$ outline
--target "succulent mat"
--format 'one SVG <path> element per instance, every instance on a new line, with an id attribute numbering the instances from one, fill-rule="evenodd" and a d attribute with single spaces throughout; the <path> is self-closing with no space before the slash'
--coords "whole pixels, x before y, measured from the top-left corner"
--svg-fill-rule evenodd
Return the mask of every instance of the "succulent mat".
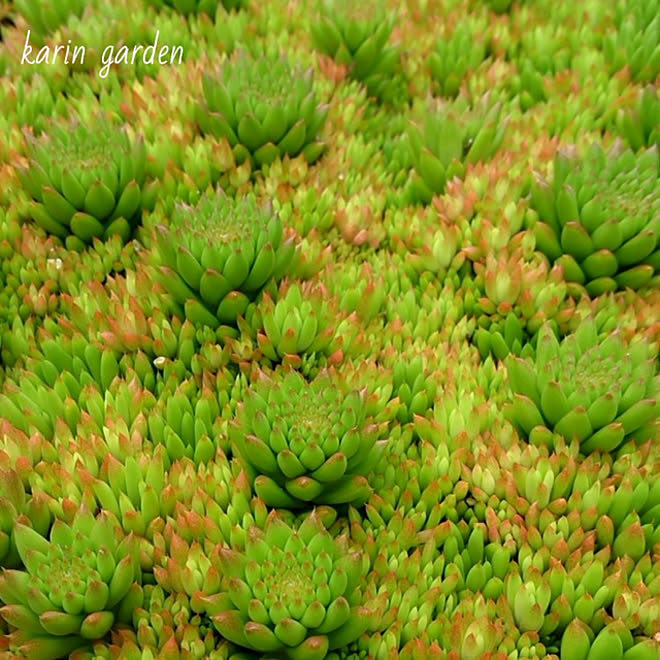
<path id="1" fill-rule="evenodd" d="M 0 3 L 0 658 L 38 660 L 392 660 L 555 658 L 559 660 L 658 660 L 660 656 L 660 158 L 660 3 L 656 0 L 280 0 L 13 0 Z M 180 61 L 144 55 L 155 40 L 182 53 Z M 85 48 L 84 57 L 70 58 L 66 45 Z"/>

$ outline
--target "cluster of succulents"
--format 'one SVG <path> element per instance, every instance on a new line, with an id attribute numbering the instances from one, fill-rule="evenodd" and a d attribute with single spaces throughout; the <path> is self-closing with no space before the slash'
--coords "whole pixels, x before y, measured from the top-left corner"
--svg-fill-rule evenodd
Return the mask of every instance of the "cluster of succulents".
<path id="1" fill-rule="evenodd" d="M 443 660 L 465 659 L 657 660 L 660 653 L 660 482 L 657 478 L 660 422 L 658 35 L 658 0 L 533 2 L 505 0 L 248 2 L 244 0 L 44 1 L 0 2 L 0 378 L 0 657 L 33 660 Z M 28 30 L 34 49 L 48 48 L 49 63 L 21 63 Z M 86 46 L 85 63 L 66 63 L 56 47 Z M 152 64 L 129 51 L 160 35 Z M 158 61 L 162 45 L 182 47 L 181 62 Z M 105 45 L 129 56 L 100 70 Z"/>
<path id="2" fill-rule="evenodd" d="M 462 177 L 467 166 L 490 158 L 497 150 L 503 139 L 506 125 L 500 104 L 495 104 L 488 108 L 488 99 L 474 111 L 466 112 L 465 103 L 457 103 L 453 108 L 439 102 L 431 103 L 426 109 L 422 121 L 412 123 L 408 133 L 408 141 L 410 156 L 416 175 L 411 184 L 413 198 L 428 203 L 434 194 L 444 193 L 448 181 L 456 177 Z"/>
<path id="3" fill-rule="evenodd" d="M 319 9 L 318 17 L 310 24 L 314 46 L 321 52 L 347 68 L 350 76 L 364 84 L 370 94 L 382 98 L 391 98 L 392 78 L 399 67 L 400 47 L 391 41 L 392 32 L 396 22 L 396 15 L 389 11 L 382 0 L 371 0 L 357 5 L 349 0 L 322 0 L 318 3 Z"/>
<path id="4" fill-rule="evenodd" d="M 54 32 L 70 18 L 74 16 L 80 17 L 86 6 L 85 0 L 70 0 L 38 2 L 34 0 L 16 0 L 15 7 L 28 21 L 31 31 L 37 38 L 42 40 L 48 35 Z"/>

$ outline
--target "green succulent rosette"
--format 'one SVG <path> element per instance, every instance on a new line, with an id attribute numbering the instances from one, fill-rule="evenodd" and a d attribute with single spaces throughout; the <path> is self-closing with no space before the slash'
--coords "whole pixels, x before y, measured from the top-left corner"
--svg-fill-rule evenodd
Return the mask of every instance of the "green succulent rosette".
<path id="1" fill-rule="evenodd" d="M 646 341 L 639 339 L 626 346 L 617 332 L 599 337 L 594 319 L 586 319 L 575 332 L 559 342 L 548 325 L 544 325 L 539 332 L 534 361 L 510 355 L 506 363 L 514 400 L 509 409 L 510 417 L 533 444 L 553 443 L 552 435 L 557 434 L 571 441 L 577 437 L 583 455 L 595 451 L 612 452 L 631 439 L 643 441 L 657 433 L 657 422 L 660 411 L 660 378 L 655 371 L 653 351 Z"/>
<path id="2" fill-rule="evenodd" d="M 277 282 L 295 262 L 296 251 L 293 239 L 285 238 L 282 222 L 270 205 L 260 206 L 253 194 L 234 200 L 220 190 L 203 195 L 195 206 L 180 204 L 175 207 L 168 226 L 157 225 L 157 251 L 163 285 L 184 309 L 186 317 L 194 324 L 216 327 L 222 324 L 234 324 L 238 316 L 244 314 L 250 302 L 271 282 Z"/>
<path id="3" fill-rule="evenodd" d="M 64 239 L 68 248 L 79 249 L 92 242 L 94 238 L 104 240 L 117 233 L 125 242 L 130 239 L 141 218 L 142 196 L 145 180 L 146 151 L 142 139 L 132 139 L 124 129 L 97 117 L 92 126 L 75 120 L 68 125 L 53 124 L 45 134 L 28 140 L 28 165 L 17 167 L 19 178 L 32 199 L 29 211 L 32 219 L 47 232 Z"/>
<path id="4" fill-rule="evenodd" d="M 244 7 L 246 3 L 245 0 L 151 0 L 152 4 L 160 8 L 165 7 L 170 7 L 184 15 L 205 13 L 214 18 L 218 9 L 220 6 L 228 11 L 233 10 L 238 10 Z"/>
<path id="5" fill-rule="evenodd" d="M 257 166 L 265 165 L 285 156 L 295 157 L 301 154 L 309 164 L 321 157 L 325 147 L 319 135 L 327 115 L 327 106 L 320 104 L 315 93 L 312 71 L 301 72 L 285 58 L 274 59 L 264 55 L 257 57 L 241 52 L 225 63 L 219 72 L 205 74 L 203 80 L 204 101 L 198 106 L 198 122 L 203 131 L 228 140 L 239 164 L 249 159 Z"/>
<path id="6" fill-rule="evenodd" d="M 28 21 L 32 36 L 36 36 L 40 43 L 44 36 L 54 32 L 72 17 L 80 17 L 86 6 L 90 3 L 85 0 L 15 0 L 14 5 Z"/>
<path id="7" fill-rule="evenodd" d="M 0 577 L 0 600 L 5 604 L 0 609 L 0 616 L 17 630 L 10 635 L 10 644 L 20 656 L 46 660 L 59 658 L 92 641 L 104 637 L 117 619 L 122 620 L 141 604 L 140 568 L 133 536 L 122 537 L 117 521 L 110 513 L 102 512 L 95 518 L 89 511 L 80 509 L 70 526 L 59 519 L 54 523 L 48 540 L 31 528 L 17 522 L 14 533 L 17 548 L 26 570 L 4 570 Z"/>
<path id="8" fill-rule="evenodd" d="M 363 83 L 371 95 L 378 97 L 386 96 L 399 63 L 400 51 L 399 47 L 389 42 L 396 20 L 395 15 L 387 10 L 382 0 L 370 0 L 358 3 L 347 0 L 323 0 L 319 5 L 319 13 L 317 19 L 310 24 L 313 42 L 316 49 L 348 67 L 351 77 Z"/>
<path id="9" fill-rule="evenodd" d="M 254 484 L 256 492 L 269 507 L 298 508 L 321 503 L 333 505 L 351 503 L 358 507 L 369 497 L 371 490 L 366 477 L 382 454 L 385 441 L 378 441 L 379 426 L 370 418 L 365 392 L 352 391 L 347 393 L 326 371 L 309 383 L 299 372 L 291 370 L 283 376 L 260 374 L 258 380 L 247 391 L 230 429 L 230 437 L 237 452 L 256 476 Z"/>
<path id="10" fill-rule="evenodd" d="M 369 625 L 371 612 L 360 604 L 362 595 L 359 587 L 363 571 L 363 558 L 361 552 L 349 552 L 345 536 L 333 540 L 313 511 L 297 529 L 291 529 L 277 514 L 271 514 L 263 531 L 252 526 L 247 535 L 245 552 L 239 552 L 229 548 L 220 550 L 220 563 L 224 577 L 224 593 L 214 604 L 212 619 L 218 631 L 227 639 L 237 645 L 275 657 L 293 660 L 323 660 L 330 651 L 345 647 L 359 637 Z"/>
<path id="11" fill-rule="evenodd" d="M 559 153 L 555 159 L 553 183 L 539 177 L 532 186 L 532 201 L 541 221 L 534 224 L 537 247 L 552 261 L 562 266 L 566 280 L 584 288 L 591 297 L 624 288 L 637 289 L 649 283 L 660 268 L 660 250 L 657 243 L 660 233 L 660 164 L 657 146 L 634 153 L 619 142 L 607 152 L 598 144 L 592 145 L 582 159 L 575 154 Z"/>

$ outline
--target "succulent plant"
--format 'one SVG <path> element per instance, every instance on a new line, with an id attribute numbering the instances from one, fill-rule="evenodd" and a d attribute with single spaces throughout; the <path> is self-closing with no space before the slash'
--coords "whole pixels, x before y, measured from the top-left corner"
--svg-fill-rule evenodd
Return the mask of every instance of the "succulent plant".
<path id="1" fill-rule="evenodd" d="M 655 145 L 660 151 L 660 127 L 656 118 L 660 115 L 660 100 L 657 90 L 654 86 L 648 85 L 643 90 L 638 92 L 637 102 L 633 108 L 618 110 L 616 122 L 620 134 L 627 140 L 630 147 L 635 151 L 645 147 L 651 147 Z"/>
<path id="2" fill-rule="evenodd" d="M 541 221 L 534 224 L 537 246 L 552 261 L 562 266 L 566 280 L 585 287 L 587 292 L 593 296 L 623 288 L 636 289 L 648 283 L 660 267 L 660 250 L 657 245 L 660 232 L 660 188 L 658 147 L 634 152 L 617 143 L 606 153 L 599 144 L 592 145 L 583 158 L 561 152 L 555 157 L 553 182 L 538 178 L 532 188 L 532 201 Z"/>
<path id="3" fill-rule="evenodd" d="M 310 24 L 314 46 L 321 52 L 348 67 L 351 77 L 363 83 L 370 94 L 379 97 L 388 97 L 389 87 L 398 66 L 400 51 L 398 46 L 389 42 L 396 18 L 394 14 L 386 9 L 385 4 L 382 0 L 371 0 L 357 4 L 347 0 L 320 0 L 318 19 Z"/>
<path id="4" fill-rule="evenodd" d="M 467 165 L 490 158 L 498 148 L 503 138 L 506 123 L 500 119 L 501 105 L 497 104 L 488 109 L 469 112 L 464 102 L 460 102 L 452 109 L 440 103 L 430 106 L 424 116 L 423 123 L 418 122 L 412 123 L 408 132 L 408 139 L 410 158 L 417 176 L 413 181 L 413 190 L 414 198 L 426 203 L 430 201 L 433 195 L 443 193 L 447 182 L 455 176 L 462 177 Z"/>
<path id="5" fill-rule="evenodd" d="M 121 539 L 115 517 L 103 511 L 96 519 L 90 512 L 81 509 L 71 526 L 59 520 L 54 523 L 48 540 L 27 526 L 17 523 L 14 531 L 17 548 L 27 571 L 5 570 L 0 577 L 0 598 L 5 604 L 0 610 L 0 615 L 18 630 L 10 635 L 16 651 L 28 657 L 46 660 L 59 658 L 91 640 L 101 639 L 110 630 L 116 619 L 130 613 L 141 601 L 140 572 L 132 536 Z"/>
<path id="6" fill-rule="evenodd" d="M 170 7 L 185 15 L 199 13 L 205 13 L 214 18 L 218 9 L 221 6 L 226 10 L 242 9 L 245 4 L 245 0 L 149 0 L 158 7 Z"/>
<path id="7" fill-rule="evenodd" d="M 429 65 L 432 75 L 438 86 L 439 91 L 442 96 L 453 97 L 458 94 L 463 79 L 469 71 L 476 69 L 487 58 L 487 45 L 485 37 L 487 31 L 488 19 L 484 14 L 465 21 L 457 22 L 449 36 L 443 35 L 436 41 L 435 48 L 429 59 Z"/>
<path id="8" fill-rule="evenodd" d="M 205 74 L 203 80 L 204 101 L 198 108 L 198 121 L 203 131 L 227 139 L 232 147 L 237 162 L 242 163 L 248 158 L 257 166 L 268 164 L 285 155 L 292 157 L 302 154 L 309 164 L 315 161 L 323 154 L 324 144 L 319 137 L 328 109 L 317 101 L 311 70 L 305 73 L 292 66 L 286 58 L 273 59 L 263 55 L 258 57 L 238 52 L 214 74 Z"/>
<path id="9" fill-rule="evenodd" d="M 49 233 L 65 239 L 68 248 L 81 248 L 96 238 L 104 240 L 116 233 L 127 242 L 140 221 L 142 191 L 145 181 L 146 152 L 141 139 L 133 140 L 125 130 L 99 117 L 93 127 L 77 121 L 67 125 L 53 124 L 48 131 L 37 139 L 29 139 L 28 166 L 18 168 L 18 174 L 26 190 L 32 198 L 30 213 L 35 222 Z"/>
<path id="10" fill-rule="evenodd" d="M 157 248 L 162 282 L 165 287 L 185 310 L 186 317 L 193 323 L 216 327 L 221 324 L 234 324 L 239 314 L 244 314 L 249 303 L 271 282 L 277 282 L 294 263 L 295 247 L 292 239 L 283 237 L 282 222 L 269 205 L 260 206 L 253 195 L 234 200 L 219 191 L 204 194 L 195 206 L 180 204 L 174 209 L 168 226 L 162 225 L 157 226 Z"/>
<path id="11" fill-rule="evenodd" d="M 41 39 L 48 34 L 54 32 L 72 16 L 80 17 L 88 3 L 83 0 L 14 0 L 14 5 L 28 21 L 32 34 Z"/>
<path id="12" fill-rule="evenodd" d="M 599 337 L 593 319 L 586 319 L 576 331 L 559 342 L 547 324 L 540 330 L 534 362 L 514 356 L 509 357 L 507 363 L 509 378 L 514 394 L 514 401 L 510 409 L 511 418 L 534 444 L 552 442 L 552 433 L 563 436 L 568 440 L 579 439 L 581 452 L 587 454 L 594 451 L 611 452 L 630 439 L 644 440 L 657 429 L 659 401 L 658 392 L 659 382 L 654 368 L 652 351 L 645 341 L 639 339 L 626 347 L 617 333 L 611 333 L 603 338 Z"/>
<path id="13" fill-rule="evenodd" d="M 255 527 L 249 529 L 244 553 L 229 549 L 221 549 L 220 562 L 225 579 L 222 587 L 226 590 L 213 606 L 212 621 L 223 636 L 237 645 L 263 653 L 293 660 L 324 660 L 330 651 L 347 646 L 361 635 L 370 623 L 370 611 L 361 605 L 360 582 L 363 570 L 363 558 L 360 552 L 350 552 L 345 536 L 333 540 L 313 511 L 297 529 L 292 529 L 276 514 L 271 514 L 263 531 Z"/>
<path id="14" fill-rule="evenodd" d="M 328 301 L 327 290 L 321 286 L 314 288 L 308 285 L 301 286 L 296 282 L 290 283 L 286 282 L 281 285 L 277 303 L 267 292 L 253 316 L 249 320 L 253 328 L 257 330 L 257 340 L 259 348 L 267 358 L 274 362 L 291 361 L 298 363 L 301 355 L 330 354 L 337 329 L 334 325 L 332 300 Z"/>
<path id="15" fill-rule="evenodd" d="M 277 373 L 271 376 L 262 373 L 257 381 L 247 391 L 237 410 L 237 416 L 230 430 L 233 445 L 256 476 L 254 488 L 268 506 L 296 508 L 315 503 L 337 504 L 352 503 L 359 506 L 369 496 L 370 488 L 366 477 L 384 449 L 384 441 L 378 441 L 379 428 L 368 415 L 368 403 L 364 392 L 353 391 L 345 393 L 340 384 L 325 371 L 309 382 L 295 370 L 281 375 Z"/>

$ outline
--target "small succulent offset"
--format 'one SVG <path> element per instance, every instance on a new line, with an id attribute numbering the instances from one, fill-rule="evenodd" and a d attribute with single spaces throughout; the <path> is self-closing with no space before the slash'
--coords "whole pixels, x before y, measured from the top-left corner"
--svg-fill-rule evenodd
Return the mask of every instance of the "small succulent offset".
<path id="1" fill-rule="evenodd" d="M 104 637 L 118 617 L 123 618 L 122 606 L 128 613 L 141 602 L 140 569 L 132 536 L 122 537 L 116 518 L 107 512 L 101 512 L 96 518 L 87 510 L 80 509 L 70 526 L 58 519 L 54 524 L 48 540 L 29 527 L 17 522 L 14 533 L 17 548 L 27 571 L 5 570 L 0 576 L 0 598 L 5 604 L 0 613 L 7 622 L 18 629 L 10 635 L 10 645 L 22 656 L 43 660 L 56 659 L 91 641 Z"/>
<path id="2" fill-rule="evenodd" d="M 221 324 L 233 324 L 269 282 L 277 282 L 294 263 L 295 247 L 292 239 L 284 237 L 282 222 L 269 205 L 260 206 L 253 195 L 234 200 L 219 190 L 203 195 L 195 206 L 177 204 L 171 218 L 169 227 L 162 225 L 157 226 L 157 241 L 162 283 L 178 303 L 184 307 L 186 316 L 192 323 L 216 327 Z"/>
<path id="3" fill-rule="evenodd" d="M 555 159 L 552 184 L 539 177 L 532 187 L 532 201 L 541 221 L 534 225 L 537 247 L 552 261 L 563 266 L 565 280 L 585 287 L 587 292 L 593 296 L 625 288 L 636 289 L 648 283 L 660 268 L 660 250 L 657 245 L 660 234 L 660 166 L 657 146 L 634 153 L 617 142 L 607 153 L 598 143 L 591 146 L 583 158 L 560 152 Z"/>
<path id="4" fill-rule="evenodd" d="M 242 9 L 245 4 L 245 0 L 151 0 L 151 3 L 159 7 L 170 7 L 185 15 L 199 13 L 205 13 L 214 18 L 219 7 L 223 7 L 226 10 Z"/>
<path id="5" fill-rule="evenodd" d="M 372 0 L 357 3 L 350 0 L 321 0 L 317 20 L 310 25 L 315 48 L 338 62 L 347 66 L 351 77 L 363 83 L 371 95 L 378 97 L 386 96 L 398 66 L 400 51 L 397 45 L 388 42 L 395 24 L 395 15 L 387 10 L 382 0 Z"/>
<path id="6" fill-rule="evenodd" d="M 452 108 L 441 103 L 430 107 L 424 116 L 423 123 L 412 123 L 408 132 L 409 155 L 417 176 L 412 181 L 413 199 L 428 203 L 434 195 L 444 193 L 446 183 L 454 177 L 463 177 L 467 165 L 486 160 L 496 152 L 503 138 L 506 125 L 501 118 L 501 104 L 496 104 L 489 108 L 472 113 L 459 104 Z"/>
<path id="7" fill-rule="evenodd" d="M 198 122 L 203 131 L 228 139 L 238 164 L 250 159 L 256 166 L 266 165 L 283 156 L 295 157 L 302 154 L 309 164 L 315 161 L 323 154 L 324 144 L 318 137 L 327 116 L 327 106 L 320 104 L 315 94 L 312 71 L 301 72 L 285 58 L 274 59 L 264 55 L 257 57 L 240 52 L 224 64 L 219 72 L 204 75 L 203 82 L 204 101 L 198 108 Z"/>
<path id="8" fill-rule="evenodd" d="M 146 152 L 142 139 L 133 140 L 124 129 L 100 118 L 90 125 L 75 121 L 66 126 L 55 124 L 37 139 L 29 139 L 27 166 L 17 168 L 20 180 L 32 198 L 30 213 L 35 222 L 48 232 L 62 238 L 70 249 L 80 249 L 96 238 L 104 240 L 116 233 L 127 242 L 140 221 L 142 195 L 145 179 Z"/>
<path id="9" fill-rule="evenodd" d="M 293 660 L 324 660 L 330 651 L 344 647 L 357 639 L 366 630 L 371 618 L 371 611 L 360 605 L 362 594 L 359 586 L 363 571 L 363 555 L 359 552 L 350 552 L 345 536 L 334 540 L 323 526 L 316 513 L 312 512 L 295 531 L 273 512 L 268 519 L 264 531 L 252 526 L 247 533 L 245 553 L 226 548 L 220 551 L 220 563 L 225 577 L 222 596 L 214 605 L 212 619 L 219 632 L 226 638 L 237 645 L 275 657 Z"/>
<path id="10" fill-rule="evenodd" d="M 255 384 L 247 390 L 244 400 L 238 406 L 236 418 L 230 430 L 230 436 L 237 452 L 256 475 L 255 490 L 269 507 L 298 508 L 316 504 L 352 504 L 359 506 L 366 501 L 371 491 L 366 477 L 383 452 L 385 441 L 378 441 L 379 426 L 368 416 L 368 403 L 365 392 L 352 391 L 347 393 L 326 371 L 309 383 L 300 373 L 292 370 L 282 376 L 261 374 Z"/>
<path id="11" fill-rule="evenodd" d="M 576 331 L 559 342 L 547 324 L 539 332 L 534 362 L 510 355 L 506 364 L 515 399 L 509 410 L 512 419 L 534 444 L 552 442 L 552 434 L 556 433 L 571 441 L 578 438 L 582 454 L 613 451 L 630 439 L 644 440 L 657 431 L 657 420 L 660 414 L 660 377 L 655 375 L 653 351 L 644 340 L 637 340 L 626 346 L 617 332 L 600 338 L 593 318 L 582 322 Z"/>
<path id="12" fill-rule="evenodd" d="M 458 94 L 463 79 L 469 71 L 476 70 L 488 55 L 485 35 L 487 31 L 488 19 L 486 15 L 481 15 L 476 18 L 471 17 L 468 21 L 457 22 L 449 36 L 444 35 L 437 40 L 434 51 L 429 58 L 429 68 L 442 96 L 454 97 Z"/>

